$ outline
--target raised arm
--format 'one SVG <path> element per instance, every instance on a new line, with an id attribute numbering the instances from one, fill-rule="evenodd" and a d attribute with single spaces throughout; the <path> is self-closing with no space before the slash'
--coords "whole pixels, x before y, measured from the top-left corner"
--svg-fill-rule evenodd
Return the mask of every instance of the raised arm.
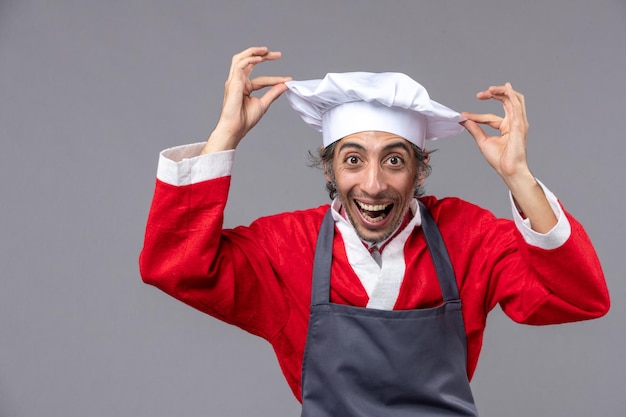
<path id="1" fill-rule="evenodd" d="M 234 149 L 249 130 L 258 122 L 270 105 L 286 89 L 283 83 L 288 77 L 260 77 L 250 80 L 249 76 L 256 64 L 268 60 L 277 60 L 281 54 L 262 47 L 248 49 L 234 56 L 226 87 L 222 112 L 217 125 L 206 144 L 183 145 L 163 151 L 159 160 L 155 190 L 146 227 L 144 244 L 139 261 L 141 276 L 146 283 L 154 285 L 174 297 L 206 313 L 269 339 L 279 331 L 288 316 L 288 310 L 269 258 L 265 254 L 262 242 L 264 232 L 258 228 L 242 227 L 232 230 L 223 230 L 223 219 L 230 183 L 231 152 L 216 152 Z M 250 95 L 265 86 L 271 88 L 258 98 Z M 198 156 L 201 148 L 210 155 Z"/>
<path id="2" fill-rule="evenodd" d="M 269 76 L 263 76 L 250 79 L 250 75 L 257 64 L 270 60 L 278 60 L 282 53 L 270 51 L 267 47 L 252 47 L 233 56 L 229 75 L 225 85 L 225 91 L 222 112 L 215 129 L 211 134 L 201 153 L 203 154 L 227 150 L 235 149 L 246 134 L 258 123 L 269 107 L 287 88 L 284 82 L 291 80 L 291 77 Z M 270 87 L 261 97 L 254 97 L 251 93 L 266 87 Z"/>
<path id="3" fill-rule="evenodd" d="M 538 233 L 547 233 L 556 225 L 557 219 L 542 189 L 528 167 L 526 152 L 528 128 L 524 97 L 521 93 L 515 91 L 509 82 L 502 86 L 493 86 L 477 94 L 477 98 L 483 100 L 494 99 L 500 101 L 503 105 L 505 118 L 492 114 L 462 113 L 468 120 L 462 123 L 475 140 L 480 150 L 488 162 L 496 171 L 504 181 L 511 192 L 518 208 L 530 222 L 531 228 Z M 488 136 L 479 124 L 484 124 L 500 131 L 501 136 Z"/>

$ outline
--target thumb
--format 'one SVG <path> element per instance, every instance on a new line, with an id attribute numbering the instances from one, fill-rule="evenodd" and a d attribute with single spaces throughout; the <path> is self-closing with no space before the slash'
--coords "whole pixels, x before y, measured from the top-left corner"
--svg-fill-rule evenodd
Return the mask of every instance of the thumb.
<path id="1" fill-rule="evenodd" d="M 460 123 L 470 134 L 474 139 L 477 142 L 483 141 L 487 136 L 484 131 L 477 123 L 469 119 Z"/>
<path id="2" fill-rule="evenodd" d="M 289 88 L 284 83 L 280 83 L 273 86 L 267 91 L 259 99 L 261 103 L 264 110 L 266 111 L 273 102 Z"/>

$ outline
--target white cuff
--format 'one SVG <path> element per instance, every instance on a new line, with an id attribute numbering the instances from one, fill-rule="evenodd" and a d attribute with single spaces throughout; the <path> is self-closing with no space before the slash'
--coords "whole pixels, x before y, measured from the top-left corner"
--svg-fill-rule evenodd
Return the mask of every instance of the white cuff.
<path id="1" fill-rule="evenodd" d="M 200 155 L 205 142 L 188 145 L 184 145 L 170 148 L 165 150 L 160 153 L 157 171 L 157 178 L 161 181 L 174 186 L 183 186 L 231 175 L 235 151 L 233 150 Z"/>
<path id="2" fill-rule="evenodd" d="M 560 205 L 556 197 L 544 184 L 537 180 L 543 191 L 557 219 L 557 224 L 551 230 L 544 234 L 532 230 L 529 219 L 523 219 L 517 209 L 511 193 L 509 193 L 512 209 L 514 222 L 527 244 L 547 250 L 555 249 L 563 245 L 567 240 L 571 233 L 571 226 Z"/>

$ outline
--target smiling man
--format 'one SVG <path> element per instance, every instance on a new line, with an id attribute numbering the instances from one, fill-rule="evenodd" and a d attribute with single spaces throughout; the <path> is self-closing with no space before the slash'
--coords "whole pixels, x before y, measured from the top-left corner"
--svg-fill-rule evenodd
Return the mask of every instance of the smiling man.
<path id="1" fill-rule="evenodd" d="M 412 200 L 415 188 L 420 184 L 419 172 L 415 162 L 416 156 L 406 140 L 396 135 L 377 131 L 366 131 L 346 136 L 338 142 L 332 165 L 326 178 L 336 188 L 339 200 L 343 203 L 343 209 L 359 237 L 364 241 L 372 243 L 380 243 L 390 237 L 408 214 L 409 205 Z"/>
<path id="2" fill-rule="evenodd" d="M 321 80 L 295 81 L 288 77 L 249 77 L 257 63 L 279 59 L 280 53 L 256 46 L 233 56 L 219 123 L 206 142 L 163 150 L 158 166 L 156 187 L 140 260 L 142 279 L 197 309 L 266 339 L 273 346 L 282 370 L 296 398 L 302 402 L 302 417 L 478 416 L 468 384 L 476 368 L 488 312 L 498 304 L 516 322 L 538 325 L 559 323 L 600 317 L 609 309 L 609 298 L 600 263 L 584 229 L 531 173 L 526 160 L 527 123 L 523 96 L 507 84 L 479 92 L 477 98 L 502 101 L 505 115 L 458 113 L 432 100 L 422 86 L 402 73 L 359 73 L 329 74 Z M 332 203 L 320 207 L 261 218 L 246 227 L 222 229 L 235 149 L 277 98 L 284 94 L 303 120 L 323 134 L 318 164 L 323 167 Z M 499 219 L 486 210 L 459 199 L 423 196 L 421 187 L 430 169 L 424 141 L 456 135 L 465 128 L 474 138 L 483 155 L 509 188 L 513 220 Z M 479 124 L 500 130 L 500 135 L 488 136 Z M 251 93 L 269 87 L 259 98 Z"/>

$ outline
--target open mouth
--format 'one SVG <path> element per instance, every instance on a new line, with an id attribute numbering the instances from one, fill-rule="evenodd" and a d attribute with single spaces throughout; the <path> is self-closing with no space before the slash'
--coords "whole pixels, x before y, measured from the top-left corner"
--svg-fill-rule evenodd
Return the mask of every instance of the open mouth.
<path id="1" fill-rule="evenodd" d="M 354 200 L 355 203 L 361 214 L 366 221 L 372 223 L 376 223 L 380 222 L 386 218 L 391 211 L 393 207 L 393 203 L 381 204 L 367 204 Z"/>

